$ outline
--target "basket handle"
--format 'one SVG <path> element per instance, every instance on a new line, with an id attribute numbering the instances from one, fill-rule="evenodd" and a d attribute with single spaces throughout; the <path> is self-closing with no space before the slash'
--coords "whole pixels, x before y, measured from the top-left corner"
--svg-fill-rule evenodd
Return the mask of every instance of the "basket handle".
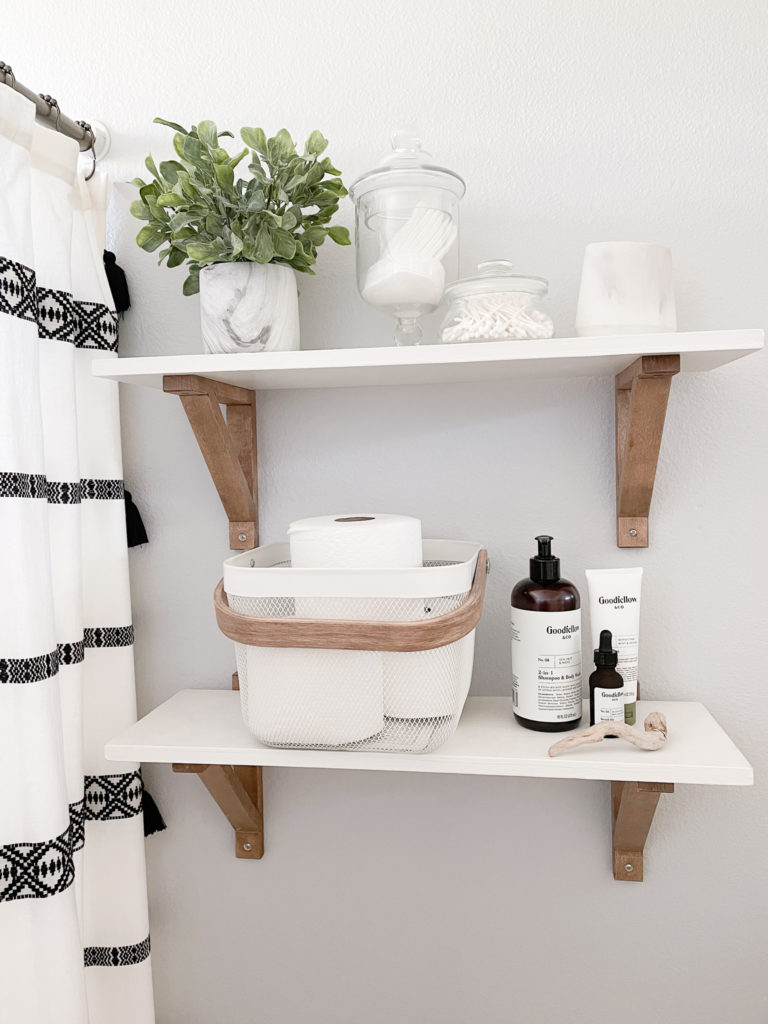
<path id="1" fill-rule="evenodd" d="M 410 652 L 430 650 L 458 641 L 473 630 L 481 617 L 488 570 L 488 558 L 486 549 L 481 549 L 478 555 L 472 587 L 466 601 L 456 610 L 434 618 L 409 622 L 396 622 L 357 620 L 332 620 L 254 617 L 235 612 L 230 608 L 221 580 L 215 589 L 214 600 L 217 623 L 224 634 L 236 642 L 252 646 L 283 648 L 299 648 Z"/>

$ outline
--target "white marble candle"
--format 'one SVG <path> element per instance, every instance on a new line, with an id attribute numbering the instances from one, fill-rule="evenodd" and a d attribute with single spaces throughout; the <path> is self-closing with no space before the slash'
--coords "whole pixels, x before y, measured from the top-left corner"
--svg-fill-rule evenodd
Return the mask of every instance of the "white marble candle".
<path id="1" fill-rule="evenodd" d="M 576 317 L 576 335 L 581 336 L 666 332 L 677 330 L 671 252 L 661 245 L 631 242 L 605 242 L 586 245 Z"/>
<path id="2" fill-rule="evenodd" d="M 213 353 L 286 351 L 299 349 L 299 329 L 298 296 L 295 273 L 291 267 L 279 264 L 258 264 L 253 262 L 214 263 L 203 268 L 200 274 L 201 328 L 205 352 Z"/>

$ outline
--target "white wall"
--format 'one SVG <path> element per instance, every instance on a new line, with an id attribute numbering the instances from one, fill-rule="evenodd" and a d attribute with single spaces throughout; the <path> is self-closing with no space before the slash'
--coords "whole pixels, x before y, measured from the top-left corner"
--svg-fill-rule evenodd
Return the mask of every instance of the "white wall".
<path id="1" fill-rule="evenodd" d="M 645 885 L 618 885 L 610 875 L 608 784 L 368 773 L 266 770 L 266 855 L 261 864 L 234 860 L 232 833 L 197 780 L 151 766 L 146 775 L 169 822 L 169 831 L 148 842 L 155 983 L 160 1024 L 551 1024 L 562 1021 L 762 1024 L 766 1019 L 766 700 L 765 527 L 768 357 L 759 354 L 722 370 L 674 381 L 647 551 L 617 550 L 614 541 L 611 379 L 519 385 L 265 394 L 259 402 L 263 539 L 271 542 L 295 516 L 359 507 L 419 514 L 429 535 L 477 538 L 489 547 L 494 565 L 479 641 L 474 693 L 508 693 L 508 602 L 511 585 L 525 574 L 535 532 L 552 532 L 566 573 L 585 588 L 584 567 L 643 564 L 642 676 L 647 697 L 704 700 L 756 766 L 755 789 L 682 788 L 662 801 L 648 846 Z M 109 168 L 119 181 L 139 173 L 144 153 L 164 154 L 170 139 L 151 117 L 288 128 L 300 139 L 317 126 L 331 139 L 330 153 L 349 181 L 383 153 L 391 126 L 415 119 L 436 159 L 464 175 L 463 271 L 485 257 L 510 256 L 522 271 L 548 277 L 558 333 L 570 334 L 582 253 L 588 240 L 626 238 L 667 242 L 674 251 L 680 328 L 755 327 L 766 323 L 768 10 L 763 0 L 724 3 L 524 0 L 458 2 L 285 0 L 51 5 L 30 0 L 4 10 L 4 53 L 23 82 L 58 96 L 65 112 L 106 121 L 114 136 Z M 226 686 L 233 659 L 212 615 L 211 592 L 226 552 L 226 521 L 178 401 L 133 387 L 122 393 L 126 478 L 147 519 L 152 544 L 131 554 L 140 710 L 145 713 L 181 687 Z M 131 241 L 138 227 L 122 198 L 114 204 L 110 239 L 130 277 L 133 305 L 122 329 L 122 355 L 198 351 L 197 302 L 181 296 L 181 271 L 161 270 Z M 356 297 L 353 252 L 326 245 L 317 276 L 301 283 L 302 341 L 307 348 L 387 344 L 392 326 Z"/>

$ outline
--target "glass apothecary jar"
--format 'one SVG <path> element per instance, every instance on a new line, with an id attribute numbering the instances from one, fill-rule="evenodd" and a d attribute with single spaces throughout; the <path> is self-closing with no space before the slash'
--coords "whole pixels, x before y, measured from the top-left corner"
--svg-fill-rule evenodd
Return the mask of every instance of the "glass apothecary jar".
<path id="1" fill-rule="evenodd" d="M 395 343 L 402 345 L 418 344 L 423 336 L 418 318 L 436 309 L 442 302 L 446 283 L 455 279 L 458 273 L 459 227 L 459 202 L 465 191 L 464 181 L 455 173 L 432 163 L 429 154 L 421 150 L 421 142 L 415 133 L 400 131 L 393 136 L 391 153 L 380 166 L 358 178 L 349 189 L 356 209 L 356 247 L 358 288 L 363 299 L 375 308 L 396 317 Z"/>
<path id="2" fill-rule="evenodd" d="M 548 283 L 544 278 L 514 274 L 512 262 L 505 260 L 493 260 L 478 264 L 478 275 L 458 281 L 445 290 L 449 307 L 441 329 L 442 343 L 480 342 L 494 340 L 526 340 L 551 338 L 554 334 L 553 320 L 540 307 L 540 301 L 548 292 Z"/>

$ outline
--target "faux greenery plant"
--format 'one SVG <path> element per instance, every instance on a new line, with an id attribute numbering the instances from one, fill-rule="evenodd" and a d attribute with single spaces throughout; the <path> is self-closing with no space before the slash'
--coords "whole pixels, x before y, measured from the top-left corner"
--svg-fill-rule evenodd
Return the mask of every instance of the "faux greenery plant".
<path id="1" fill-rule="evenodd" d="M 328 158 L 319 159 L 329 143 L 319 131 L 313 131 L 300 155 L 288 131 L 283 128 L 269 140 L 262 129 L 245 127 L 239 132 L 246 148 L 232 157 L 220 144 L 221 137 L 234 137 L 230 131 L 219 132 L 213 121 L 205 120 L 188 130 L 176 123 L 159 118 L 154 120 L 175 130 L 173 143 L 178 159 L 155 163 L 151 155 L 144 161 L 153 181 L 132 180 L 141 197 L 130 205 L 132 215 L 148 222 L 137 234 L 137 245 L 150 252 L 160 249 L 158 262 L 174 267 L 186 262 L 190 271 L 182 289 L 187 296 L 198 292 L 200 268 L 211 263 L 244 261 L 284 264 L 311 275 L 318 248 L 328 236 L 339 245 L 350 245 L 349 232 L 342 226 L 328 226 L 346 192 L 339 172 Z M 235 167 L 249 155 L 250 178 L 235 178 Z"/>

